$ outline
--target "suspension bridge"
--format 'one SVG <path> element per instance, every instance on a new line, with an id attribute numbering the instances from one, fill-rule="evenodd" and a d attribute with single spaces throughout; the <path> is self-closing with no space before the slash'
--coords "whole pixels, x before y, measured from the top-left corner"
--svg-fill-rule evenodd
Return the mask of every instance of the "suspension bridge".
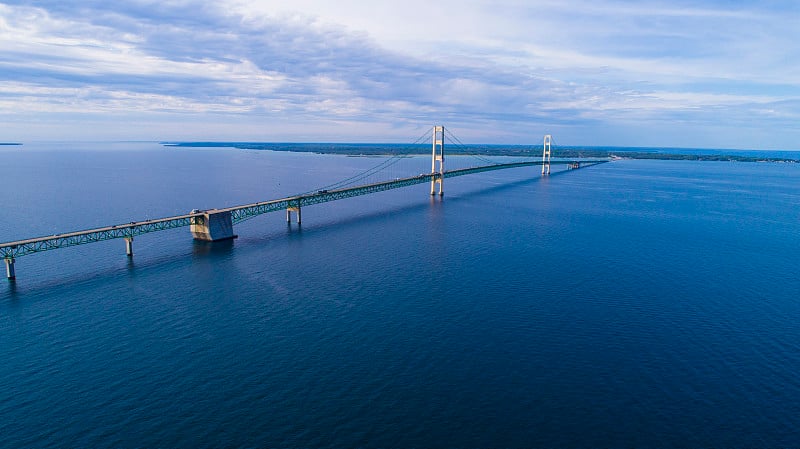
<path id="1" fill-rule="evenodd" d="M 303 207 L 430 182 L 430 195 L 444 195 L 444 179 L 484 172 L 541 165 L 541 176 L 550 176 L 551 165 L 565 165 L 568 170 L 608 162 L 607 160 L 552 160 L 552 136 L 544 136 L 541 160 L 528 157 L 526 161 L 496 162 L 478 154 L 470 154 L 483 165 L 445 170 L 445 136 L 449 137 L 453 145 L 464 154 L 469 152 L 467 146 L 442 126 L 434 126 L 432 132 L 431 172 L 374 182 L 363 183 L 371 176 L 383 171 L 409 155 L 402 152 L 386 159 L 375 167 L 336 183 L 306 193 L 278 199 L 217 209 L 203 210 L 194 210 L 187 214 L 156 219 L 152 219 L 8 242 L 0 244 L 0 255 L 5 261 L 7 280 L 16 280 L 15 262 L 17 258 L 30 254 L 115 239 L 124 239 L 127 257 L 133 257 L 133 241 L 136 236 L 188 226 L 194 239 L 205 241 L 219 241 L 237 238 L 233 229 L 234 225 L 263 214 L 285 210 L 287 222 L 291 222 L 293 212 L 296 217 L 296 223 L 301 224 L 301 211 Z M 430 134 L 426 133 L 413 144 L 418 144 Z"/>

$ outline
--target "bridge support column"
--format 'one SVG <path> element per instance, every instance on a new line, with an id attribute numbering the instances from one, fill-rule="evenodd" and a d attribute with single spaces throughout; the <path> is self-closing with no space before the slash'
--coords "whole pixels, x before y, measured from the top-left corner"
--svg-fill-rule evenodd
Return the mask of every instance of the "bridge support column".
<path id="1" fill-rule="evenodd" d="M 14 280 L 16 279 L 15 272 L 15 260 L 12 256 L 12 258 L 4 258 L 5 262 L 7 274 L 7 279 L 10 280 Z"/>
<path id="2" fill-rule="evenodd" d="M 133 257 L 133 248 L 132 244 L 133 240 L 133 237 L 126 237 L 124 239 L 126 243 L 126 255 L 129 257 Z"/>
<path id="3" fill-rule="evenodd" d="M 190 227 L 193 236 L 195 240 L 214 241 L 233 239 L 237 237 L 233 232 L 232 215 L 230 211 L 222 211 L 218 212 L 214 210 L 209 210 L 204 213 L 202 217 L 197 217 Z"/>
<path id="4" fill-rule="evenodd" d="M 291 212 L 296 212 L 297 220 L 297 224 L 301 224 L 301 208 L 299 205 L 295 207 L 290 207 L 286 209 L 287 213 L 287 223 L 291 223 Z"/>
<path id="5" fill-rule="evenodd" d="M 551 148 L 552 138 L 549 134 L 544 136 L 543 150 L 542 165 L 542 175 L 546 176 L 550 174 Z"/>
<path id="6" fill-rule="evenodd" d="M 444 126 L 434 126 L 432 136 L 432 174 L 438 174 L 438 177 L 432 177 L 431 182 L 431 195 L 435 195 L 436 184 L 438 184 L 438 192 L 441 197 L 443 194 L 444 167 L 444 135 L 445 131 Z M 439 162 L 438 171 L 436 165 L 437 160 Z"/>

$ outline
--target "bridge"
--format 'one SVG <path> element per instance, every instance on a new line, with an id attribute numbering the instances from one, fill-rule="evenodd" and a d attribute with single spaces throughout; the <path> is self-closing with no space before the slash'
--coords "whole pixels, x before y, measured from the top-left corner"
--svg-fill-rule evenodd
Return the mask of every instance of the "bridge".
<path id="1" fill-rule="evenodd" d="M 607 160 L 552 160 L 552 139 L 550 135 L 544 137 L 542 159 L 503 163 L 495 163 L 484 157 L 477 157 L 484 165 L 448 170 L 444 169 L 445 127 L 435 126 L 432 132 L 432 172 L 352 186 L 319 189 L 308 193 L 260 202 L 210 210 L 194 210 L 187 214 L 156 219 L 152 219 L 8 242 L 0 244 L 0 255 L 5 261 L 7 279 L 12 281 L 16 279 L 15 263 L 17 258 L 30 254 L 115 239 L 124 239 L 127 257 L 133 257 L 133 241 L 136 236 L 189 226 L 194 240 L 218 241 L 236 238 L 233 229 L 233 225 L 266 213 L 285 210 L 287 222 L 291 222 L 292 212 L 296 214 L 296 222 L 301 224 L 301 211 L 303 207 L 415 185 L 430 182 L 431 195 L 443 195 L 444 179 L 484 172 L 532 166 L 542 166 L 541 176 L 549 176 L 551 164 L 564 165 L 569 169 L 573 169 L 608 162 Z M 377 167 L 384 168 L 388 165 L 385 161 Z M 358 175 L 347 179 L 362 179 Z M 374 168 L 366 172 L 378 171 Z M 458 139 L 451 135 L 451 139 Z"/>

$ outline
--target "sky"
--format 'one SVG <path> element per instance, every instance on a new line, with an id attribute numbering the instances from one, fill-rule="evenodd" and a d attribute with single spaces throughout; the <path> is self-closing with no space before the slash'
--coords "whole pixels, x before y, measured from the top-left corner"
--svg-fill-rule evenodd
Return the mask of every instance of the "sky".
<path id="1" fill-rule="evenodd" d="M 464 143 L 534 144 L 550 133 L 557 145 L 770 149 L 800 149 L 800 2 L 787 1 L 437 0 L 213 0 L 84 0 L 0 1 L 0 141 L 101 141 L 106 140 L 316 142 L 412 142 L 433 125 L 444 125 Z"/>

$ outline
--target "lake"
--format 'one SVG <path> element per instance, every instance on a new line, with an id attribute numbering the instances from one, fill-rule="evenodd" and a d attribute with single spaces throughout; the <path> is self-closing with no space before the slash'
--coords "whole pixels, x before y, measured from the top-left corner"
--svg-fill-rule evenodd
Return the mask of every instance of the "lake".
<path id="1" fill-rule="evenodd" d="M 303 208 L 303 225 L 287 225 L 284 213 L 268 214 L 237 225 L 238 240 L 218 243 L 195 242 L 186 228 L 136 237 L 134 259 L 128 260 L 122 239 L 19 257 L 16 282 L 0 281 L 0 447 L 788 447 L 800 444 L 800 164 L 622 160 L 541 178 L 538 167 L 504 170 L 447 179 L 444 198 L 430 197 L 427 184 Z M 1 148 L 0 242 L 271 199 L 311 191 L 379 164 L 382 158 L 213 148 L 176 148 L 135 142 L 106 144 L 47 143 Z M 390 176 L 427 172 L 431 156 L 417 156 L 395 165 Z M 448 159 L 449 169 L 467 161 L 461 156 Z"/>

